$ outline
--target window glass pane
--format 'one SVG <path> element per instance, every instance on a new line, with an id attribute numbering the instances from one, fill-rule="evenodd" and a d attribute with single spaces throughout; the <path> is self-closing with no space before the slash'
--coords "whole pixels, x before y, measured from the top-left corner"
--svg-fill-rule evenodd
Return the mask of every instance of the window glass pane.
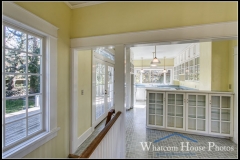
<path id="1" fill-rule="evenodd" d="M 5 88 L 6 92 L 4 93 L 6 93 L 6 97 L 21 96 L 27 95 L 26 94 L 26 79 L 24 75 L 6 75 L 5 78 L 5 82 L 6 80 L 5 84 L 6 84 Z"/>
<path id="2" fill-rule="evenodd" d="M 40 93 L 40 77 L 42 76 L 34 75 L 29 75 L 28 78 L 28 93 L 31 94 Z"/>
<path id="3" fill-rule="evenodd" d="M 135 83 L 140 83 L 140 77 L 141 73 L 140 70 L 136 70 L 135 79 Z"/>
<path id="4" fill-rule="evenodd" d="M 26 34 L 22 32 L 6 26 L 5 29 L 5 47 L 12 49 L 15 49 L 21 51 L 26 51 Z"/>
<path id="5" fill-rule="evenodd" d="M 109 110 L 112 106 L 113 108 L 113 101 L 114 91 L 113 89 L 114 85 L 113 80 L 114 82 L 114 68 L 110 66 L 108 66 L 108 87 L 107 94 L 108 106 Z"/>
<path id="6" fill-rule="evenodd" d="M 162 70 L 151 70 L 151 82 L 154 83 L 163 83 L 164 81 L 164 72 L 163 74 Z"/>
<path id="7" fill-rule="evenodd" d="M 41 49 L 40 51 L 41 43 L 41 39 L 34 36 L 28 35 L 28 52 L 29 52 L 37 54 L 41 54 Z"/>
<path id="8" fill-rule="evenodd" d="M 38 114 L 33 116 L 32 116 L 28 118 L 28 135 L 30 135 L 36 132 L 41 130 L 42 128 L 42 114 Z"/>
<path id="9" fill-rule="evenodd" d="M 22 120 L 17 121 L 7 124 L 6 123 L 5 130 L 5 145 L 7 146 L 12 143 L 17 141 L 25 137 L 26 137 L 26 119 L 22 119 Z"/>
<path id="10" fill-rule="evenodd" d="M 29 54 L 28 57 L 28 73 L 38 73 L 39 75 L 40 72 L 41 58 L 40 56 L 33 56 Z"/>
<path id="11" fill-rule="evenodd" d="M 16 99 L 8 99 L 6 100 L 5 117 L 5 122 L 7 123 L 15 120 L 20 119 L 26 116 L 26 98 L 20 98 Z"/>
<path id="12" fill-rule="evenodd" d="M 144 70 L 144 73 L 142 73 L 142 83 L 150 83 L 151 82 L 150 79 L 150 70 Z"/>
<path id="13" fill-rule="evenodd" d="M 30 116 L 34 114 L 39 113 L 41 112 L 42 104 L 42 96 L 40 95 L 36 95 L 34 96 L 29 96 L 28 99 L 28 116 Z"/>
<path id="14" fill-rule="evenodd" d="M 111 59 L 109 60 L 115 61 L 115 57 L 113 53 L 112 55 L 111 52 L 107 49 L 105 49 L 101 47 L 100 47 L 95 50 L 93 51 L 101 55 L 106 58 Z"/>
<path id="15" fill-rule="evenodd" d="M 105 94 L 105 65 L 101 64 L 102 63 L 97 63 L 96 66 L 96 116 L 95 118 L 97 119 L 102 115 L 104 114 L 105 110 L 104 98 Z"/>
<path id="16" fill-rule="evenodd" d="M 170 84 L 171 80 L 170 77 L 171 79 L 171 70 L 167 70 L 166 75 L 166 83 L 169 84 Z"/>
<path id="17" fill-rule="evenodd" d="M 5 49 L 5 72 L 12 73 L 26 73 L 26 53 L 23 53 L 19 51 L 9 50 L 11 49 Z"/>

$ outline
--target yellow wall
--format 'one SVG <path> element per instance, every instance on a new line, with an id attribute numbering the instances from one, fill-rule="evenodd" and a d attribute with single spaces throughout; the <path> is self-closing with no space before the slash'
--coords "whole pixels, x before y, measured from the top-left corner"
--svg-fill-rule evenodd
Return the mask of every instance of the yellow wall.
<path id="1" fill-rule="evenodd" d="M 180 86 L 183 86 L 197 89 L 202 90 L 225 91 L 233 91 L 234 86 L 233 82 L 234 74 L 233 76 L 234 66 L 233 68 L 234 62 L 233 56 L 234 52 L 234 47 L 237 46 L 237 40 L 226 40 L 222 41 L 206 42 L 201 42 L 200 45 L 200 78 L 199 82 L 183 81 L 179 81 L 175 80 L 174 83 L 176 85 L 179 83 Z M 229 84 L 231 84 L 231 89 L 229 89 Z"/>
<path id="2" fill-rule="evenodd" d="M 199 82 L 189 81 L 179 81 L 179 86 L 182 86 L 191 88 L 195 89 L 199 89 Z"/>
<path id="3" fill-rule="evenodd" d="M 211 87 L 213 91 L 228 91 L 228 84 L 229 76 L 228 78 L 229 72 L 229 41 L 215 41 L 213 42 L 212 43 L 212 79 L 211 83 L 212 83 Z"/>
<path id="4" fill-rule="evenodd" d="M 38 148 L 29 154 L 23 158 L 66 158 L 69 153 L 69 112 L 70 102 L 69 98 L 70 90 L 69 84 L 70 70 L 70 62 L 69 64 L 70 58 L 70 26 L 71 12 L 70 8 L 63 3 L 57 2 L 15 2 L 20 6 L 49 22 L 59 28 L 58 33 L 58 39 L 57 43 L 58 57 L 58 89 L 57 96 L 58 100 L 57 113 L 58 125 L 60 128 L 57 137 L 56 137 Z"/>
<path id="5" fill-rule="evenodd" d="M 173 80 L 173 85 L 179 85 L 179 81 L 177 80 Z"/>
<path id="6" fill-rule="evenodd" d="M 59 28 L 58 33 L 58 96 L 58 126 L 61 128 L 56 137 L 38 148 L 23 158 L 66 158 L 69 153 L 69 127 L 70 87 L 70 38 L 75 38 L 109 34 L 159 29 L 195 25 L 220 22 L 233 21 L 237 21 L 237 2 L 112 2 L 71 10 L 64 2 L 15 2 L 15 3 Z"/>
<path id="7" fill-rule="evenodd" d="M 229 61 L 229 67 L 228 65 L 229 73 L 228 80 L 228 84 L 231 84 L 231 89 L 227 89 L 232 92 L 234 91 L 234 58 L 233 60 L 234 56 L 233 58 L 234 51 L 234 47 L 238 45 L 237 43 L 239 42 L 236 40 L 230 40 L 229 43 L 229 49 L 228 47 L 229 51 L 228 57 Z"/>
<path id="8" fill-rule="evenodd" d="M 212 53 L 212 42 L 201 42 L 200 45 L 199 50 L 200 48 L 200 69 L 199 86 L 199 90 L 211 90 L 211 73 Z"/>
<path id="9" fill-rule="evenodd" d="M 91 127 L 91 122 L 92 114 L 91 110 L 92 106 L 91 107 L 92 101 L 92 95 L 91 97 L 92 92 L 91 83 L 92 85 L 92 80 L 91 78 L 92 72 L 91 70 L 92 66 L 91 60 L 92 62 L 91 50 L 86 50 L 84 51 L 79 51 L 78 54 L 78 127 L 78 137 L 82 135 L 85 131 Z M 84 94 L 82 96 L 81 94 L 81 90 L 84 90 Z"/>
<path id="10" fill-rule="evenodd" d="M 142 31 L 160 29 L 204 24 L 221 22 L 232 21 L 236 21 L 239 19 L 237 17 L 238 13 L 237 9 L 238 3 L 236 2 L 110 2 L 97 5 L 74 9 L 73 12 L 71 32 L 71 38 L 87 37 L 92 36 L 112 34 L 130 32 Z"/>
<path id="11" fill-rule="evenodd" d="M 133 61 L 134 67 L 142 67 L 140 66 L 146 67 L 150 67 L 150 62 L 153 60 L 151 59 L 147 60 L 142 60 L 144 61 L 140 60 L 135 60 Z M 174 59 L 172 58 L 170 59 L 165 59 L 165 66 L 169 66 L 173 67 L 174 65 Z M 157 65 L 163 67 L 164 65 L 164 59 L 157 58 L 160 60 L 161 64 Z"/>

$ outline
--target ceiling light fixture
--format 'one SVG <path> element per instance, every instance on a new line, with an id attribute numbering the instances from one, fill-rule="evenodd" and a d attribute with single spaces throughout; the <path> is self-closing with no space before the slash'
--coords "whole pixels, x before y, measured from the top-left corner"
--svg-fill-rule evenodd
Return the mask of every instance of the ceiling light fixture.
<path id="1" fill-rule="evenodd" d="M 155 57 L 152 61 L 152 62 L 150 63 L 157 64 L 155 65 L 160 64 L 160 62 L 156 56 L 156 45 L 155 48 Z"/>
<path id="2" fill-rule="evenodd" d="M 163 73 L 166 73 L 167 72 L 165 68 L 165 56 L 164 59 L 164 68 Z"/>
<path id="3" fill-rule="evenodd" d="M 142 59 L 142 64 L 141 71 L 139 72 L 143 73 L 144 72 L 143 67 L 143 57 L 141 57 Z"/>
<path id="4" fill-rule="evenodd" d="M 150 66 L 152 67 L 156 67 L 158 65 L 155 63 L 152 62 L 154 61 L 151 61 Z M 153 53 L 153 60 L 154 58 L 154 51 Z"/>

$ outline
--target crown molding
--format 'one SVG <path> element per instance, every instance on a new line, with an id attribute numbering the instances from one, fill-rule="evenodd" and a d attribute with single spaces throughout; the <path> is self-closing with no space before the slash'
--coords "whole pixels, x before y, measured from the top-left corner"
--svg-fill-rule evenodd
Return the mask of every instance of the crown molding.
<path id="1" fill-rule="evenodd" d="M 71 4 L 67 1 L 62 1 L 71 9 L 73 9 Z"/>
<path id="2" fill-rule="evenodd" d="M 98 1 L 92 2 L 88 2 L 81 4 L 75 5 L 71 5 L 68 1 L 64 1 L 64 2 L 69 8 L 73 9 L 85 7 L 99 4 L 104 3 L 108 2 L 107 1 L 103 1 L 99 2 Z"/>
<path id="3" fill-rule="evenodd" d="M 2 5 L 3 12 L 2 13 L 2 20 L 16 25 L 16 23 L 19 27 L 23 27 L 26 29 L 33 30 L 38 33 L 46 35 L 45 34 L 51 35 L 53 37 L 57 38 L 57 32 L 59 28 L 55 26 L 47 21 L 37 16 L 31 12 L 21 7 L 13 2 L 3 2 Z"/>

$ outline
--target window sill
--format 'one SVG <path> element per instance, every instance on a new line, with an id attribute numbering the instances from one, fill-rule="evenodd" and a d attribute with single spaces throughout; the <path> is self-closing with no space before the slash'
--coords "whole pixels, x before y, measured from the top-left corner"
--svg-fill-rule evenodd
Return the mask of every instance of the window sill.
<path id="1" fill-rule="evenodd" d="M 51 131 L 46 133 L 46 132 L 40 134 L 18 145 L 2 153 L 2 158 L 21 158 L 25 156 L 40 146 L 47 142 L 53 138 L 57 136 L 57 133 L 60 128 L 58 128 L 60 127 L 56 128 Z"/>

